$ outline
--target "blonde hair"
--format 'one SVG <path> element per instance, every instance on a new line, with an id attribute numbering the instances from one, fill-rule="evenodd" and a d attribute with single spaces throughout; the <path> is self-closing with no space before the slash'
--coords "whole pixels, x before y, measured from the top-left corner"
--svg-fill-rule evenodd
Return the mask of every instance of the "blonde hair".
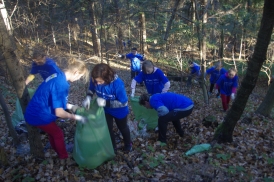
<path id="1" fill-rule="evenodd" d="M 237 70 L 233 67 L 231 67 L 228 71 L 228 72 L 232 72 L 232 71 L 236 73 L 237 73 Z"/>
<path id="2" fill-rule="evenodd" d="M 68 65 L 66 69 L 65 70 L 65 71 L 72 72 L 78 71 L 81 74 L 83 74 L 83 78 L 85 83 L 87 83 L 89 80 L 89 71 L 85 63 L 82 61 L 75 58 L 72 58 L 68 60 Z"/>

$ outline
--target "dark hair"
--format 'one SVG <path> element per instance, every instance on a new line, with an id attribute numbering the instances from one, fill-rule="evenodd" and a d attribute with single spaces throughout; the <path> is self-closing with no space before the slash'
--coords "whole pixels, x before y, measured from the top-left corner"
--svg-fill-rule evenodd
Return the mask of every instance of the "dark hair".
<path id="1" fill-rule="evenodd" d="M 147 60 L 143 62 L 142 65 L 142 71 L 145 73 L 147 73 L 147 69 L 150 68 L 154 68 L 154 64 L 151 62 L 153 61 Z"/>
<path id="2" fill-rule="evenodd" d="M 130 50 L 134 50 L 137 51 L 137 48 L 134 47 Z"/>
<path id="3" fill-rule="evenodd" d="M 188 64 L 193 64 L 193 61 L 188 61 Z"/>
<path id="4" fill-rule="evenodd" d="M 32 58 L 33 59 L 39 59 L 45 57 L 43 56 L 47 56 L 46 55 L 42 49 L 36 49 L 33 51 Z"/>
<path id="5" fill-rule="evenodd" d="M 101 64 L 94 65 L 96 66 L 92 69 L 91 76 L 93 80 L 94 83 L 95 81 L 95 79 L 98 78 L 102 78 L 106 84 L 108 84 L 112 82 L 114 80 L 115 72 L 109 65 L 104 63 L 99 63 Z"/>
<path id="6" fill-rule="evenodd" d="M 145 105 L 146 100 L 148 103 L 149 101 L 150 95 L 148 94 L 142 94 L 139 99 L 139 104 L 141 105 Z"/>

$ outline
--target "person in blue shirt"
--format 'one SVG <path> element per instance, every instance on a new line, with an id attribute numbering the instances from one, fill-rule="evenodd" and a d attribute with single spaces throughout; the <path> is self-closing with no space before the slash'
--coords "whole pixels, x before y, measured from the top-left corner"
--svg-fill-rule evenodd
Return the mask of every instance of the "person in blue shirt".
<path id="1" fill-rule="evenodd" d="M 214 86 L 221 75 L 225 74 L 228 71 L 223 68 L 222 69 L 222 64 L 221 62 L 217 62 L 215 65 L 208 69 L 207 68 L 206 75 L 210 75 L 210 87 L 209 94 L 213 94 L 212 93 Z M 216 97 L 219 97 L 220 93 L 220 89 L 218 89 L 218 93 L 217 93 Z"/>
<path id="2" fill-rule="evenodd" d="M 133 48 L 132 47 L 131 52 L 131 53 L 125 55 L 127 56 L 122 55 L 118 55 L 118 57 L 129 59 L 131 64 L 131 79 L 132 79 L 136 76 L 141 72 L 141 62 L 144 61 L 144 56 L 140 54 L 138 54 L 137 49 L 138 48 Z"/>
<path id="3" fill-rule="evenodd" d="M 36 49 L 33 53 L 32 60 L 33 60 L 31 69 L 30 73 L 25 82 L 26 86 L 27 85 L 35 78 L 35 74 L 40 74 L 43 79 L 44 80 L 50 76 L 52 72 L 57 72 L 61 71 L 54 61 L 46 56 L 46 54 L 41 50 L 40 49 Z"/>
<path id="4" fill-rule="evenodd" d="M 113 128 L 113 120 L 115 121 L 118 128 L 122 134 L 124 142 L 124 151 L 129 153 L 132 149 L 132 145 L 129 128 L 127 124 L 127 116 L 129 112 L 128 104 L 128 100 L 124 84 L 122 80 L 118 76 L 112 68 L 107 64 L 102 63 L 95 65 L 91 73 L 91 79 L 90 83 L 89 90 L 85 99 L 83 102 L 83 106 L 89 110 L 91 100 L 96 92 L 97 97 L 97 101 L 98 105 L 104 107 L 105 114 L 114 150 L 115 151 L 117 150 Z"/>
<path id="5" fill-rule="evenodd" d="M 220 89 L 221 96 L 223 109 L 224 112 L 228 110 L 230 99 L 234 100 L 237 87 L 238 87 L 238 81 L 237 70 L 234 68 L 230 68 L 227 73 L 224 74 L 220 76 L 220 77 L 216 83 L 216 89 Z"/>
<path id="6" fill-rule="evenodd" d="M 191 86 L 192 78 L 196 77 L 200 77 L 200 65 L 199 65 L 196 63 L 192 61 L 187 62 L 189 63 L 190 73 L 188 77 L 187 83 L 187 87 L 190 87 Z"/>
<path id="7" fill-rule="evenodd" d="M 184 137 L 184 133 L 181 126 L 180 119 L 189 116 L 192 112 L 194 104 L 192 100 L 184 95 L 167 92 L 168 93 L 155 94 L 151 96 L 147 94 L 142 94 L 139 99 L 139 104 L 147 108 L 148 109 L 154 109 L 157 111 L 158 115 L 158 126 L 159 130 L 158 135 L 158 140 L 157 144 L 164 143 L 165 145 L 167 141 L 166 136 L 168 122 L 172 121 L 177 133 L 178 133 L 180 137 Z"/>
<path id="8" fill-rule="evenodd" d="M 58 155 L 60 159 L 68 158 L 68 154 L 66 150 L 64 139 L 64 135 L 62 131 L 58 126 L 55 121 L 59 118 L 70 119 L 76 120 L 82 122 L 86 122 L 86 118 L 79 115 L 72 114 L 64 110 L 68 109 L 75 113 L 78 107 L 67 103 L 68 96 L 70 84 L 68 82 L 73 82 L 80 79 L 83 75 L 88 81 L 88 70 L 84 62 L 77 60 L 73 60 L 64 71 L 51 72 L 51 75 L 42 82 L 37 89 L 29 103 L 26 109 L 24 116 L 27 123 L 42 130 L 43 131 L 48 134 L 49 140 L 51 147 L 55 150 Z"/>
<path id="9" fill-rule="evenodd" d="M 134 97 L 136 85 L 136 83 L 139 83 L 140 84 L 144 82 L 148 93 L 151 95 L 158 93 L 164 93 L 168 91 L 170 87 L 170 82 L 161 70 L 153 65 L 152 61 L 148 60 L 147 60 L 143 62 L 142 66 L 142 70 L 133 80 L 132 78 L 131 87 L 132 91 L 131 93 L 131 97 Z"/>

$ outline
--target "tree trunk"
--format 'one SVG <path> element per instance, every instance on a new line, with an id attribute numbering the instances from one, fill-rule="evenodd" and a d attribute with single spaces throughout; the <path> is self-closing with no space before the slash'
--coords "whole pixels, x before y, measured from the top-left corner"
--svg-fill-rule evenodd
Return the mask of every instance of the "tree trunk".
<path id="1" fill-rule="evenodd" d="M 175 15 L 177 11 L 178 6 L 180 2 L 180 0 L 176 0 L 174 4 L 173 11 L 172 9 L 172 14 L 169 20 L 167 25 L 166 30 L 164 37 L 164 40 L 167 41 L 170 29 L 171 29 L 171 27 L 173 20 L 175 17 Z"/>
<path id="2" fill-rule="evenodd" d="M 115 19 L 117 28 L 118 48 L 118 53 L 122 54 L 123 52 L 123 33 L 121 25 L 121 17 L 119 5 L 119 0 L 114 0 L 114 4 L 116 16 L 116 21 Z"/>
<path id="3" fill-rule="evenodd" d="M 1 10 L 0 25 L 0 43 L 1 51 L 3 55 L 10 75 L 16 92 L 20 102 L 23 112 L 24 113 L 27 105 L 30 99 L 30 97 L 27 88 L 25 84 L 25 79 L 23 73 L 22 67 L 18 58 L 15 53 L 16 49 L 16 45 L 12 35 L 12 32 L 10 28 L 9 23 L 6 18 L 7 16 L 7 12 L 6 12 L 4 7 L 1 7 L 2 11 Z M 41 139 L 39 133 L 37 129 L 28 125 L 27 124 L 31 153 L 36 157 L 44 157 Z"/>
<path id="4" fill-rule="evenodd" d="M 146 40 L 146 25 L 145 18 L 145 14 L 146 13 L 142 12 L 140 14 L 140 30 L 141 42 L 142 40 L 141 45 L 141 50 L 142 50 L 144 54 L 148 54 L 148 52 Z"/>
<path id="5" fill-rule="evenodd" d="M 255 112 L 264 116 L 269 117 L 271 113 L 271 111 L 274 105 L 274 82 L 272 83 L 271 83 L 267 92 L 267 93 L 262 102 L 258 108 Z"/>
<path id="6" fill-rule="evenodd" d="M 98 37 L 98 31 L 96 27 L 97 26 L 96 19 L 94 11 L 94 1 L 92 1 L 91 4 L 90 16 L 91 24 L 91 32 L 92 36 L 93 50 L 95 55 L 99 57 L 101 56 L 100 49 L 100 39 Z"/>
<path id="7" fill-rule="evenodd" d="M 233 142 L 233 137 L 232 137 L 234 129 L 243 112 L 250 94 L 251 94 L 256 84 L 262 65 L 266 58 L 267 49 L 270 41 L 273 29 L 274 19 L 274 0 L 265 0 L 264 4 L 263 15 L 259 32 L 253 56 L 249 62 L 246 74 L 237 93 L 236 99 L 233 103 L 231 108 L 228 112 L 224 119 L 224 121 L 216 131 L 213 139 L 219 142 Z"/>
<path id="8" fill-rule="evenodd" d="M 1 92 L 0 93 L 0 104 L 4 113 L 8 128 L 9 128 L 9 132 L 11 136 L 13 139 L 13 143 L 16 145 L 20 144 L 18 143 L 20 142 L 16 132 L 13 125 L 12 124 L 12 123 L 9 111 L 4 99 Z"/>

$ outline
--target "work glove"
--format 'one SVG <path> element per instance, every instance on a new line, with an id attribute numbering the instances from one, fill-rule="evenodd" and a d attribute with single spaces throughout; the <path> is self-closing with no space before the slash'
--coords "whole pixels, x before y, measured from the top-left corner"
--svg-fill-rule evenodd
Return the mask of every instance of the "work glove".
<path id="1" fill-rule="evenodd" d="M 75 114 L 77 110 L 77 109 L 81 108 L 77 105 L 67 104 L 67 108 L 71 113 Z"/>
<path id="2" fill-rule="evenodd" d="M 235 94 L 233 92 L 231 95 L 231 99 L 234 100 L 235 98 Z"/>
<path id="3" fill-rule="evenodd" d="M 92 99 L 92 97 L 88 95 L 87 97 L 86 95 L 86 97 L 82 103 L 82 106 L 86 108 L 87 109 L 91 108 L 90 107 L 90 103 Z"/>
<path id="4" fill-rule="evenodd" d="M 89 120 L 87 118 L 79 115 L 75 115 L 75 120 L 76 120 L 82 123 L 83 124 L 87 122 Z"/>
<path id="5" fill-rule="evenodd" d="M 104 98 L 98 97 L 97 99 L 97 103 L 99 107 L 105 107 L 106 105 L 106 100 Z"/>

